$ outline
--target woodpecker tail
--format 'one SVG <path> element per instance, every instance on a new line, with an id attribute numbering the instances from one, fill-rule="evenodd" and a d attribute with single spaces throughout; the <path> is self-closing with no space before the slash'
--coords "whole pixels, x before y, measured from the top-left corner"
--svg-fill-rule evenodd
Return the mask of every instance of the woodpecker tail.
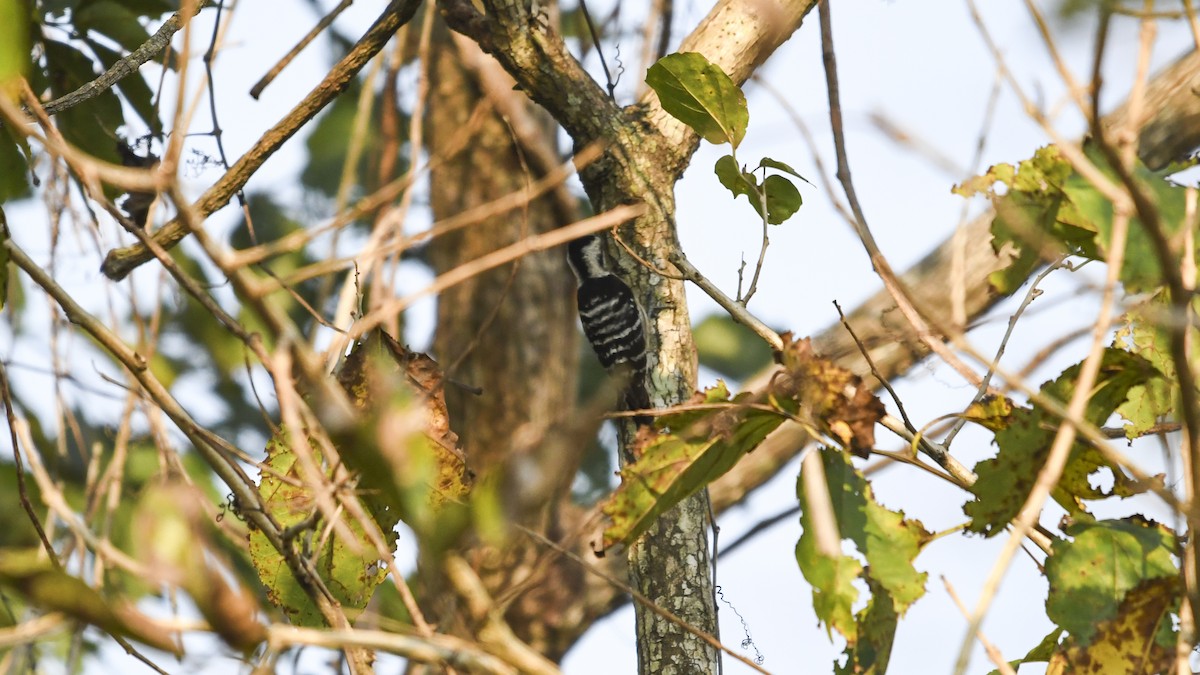
<path id="1" fill-rule="evenodd" d="M 644 371 L 633 371 L 622 397 L 622 406 L 625 411 L 646 410 L 652 408 L 646 385 Z M 654 417 L 647 415 L 637 415 L 631 418 L 638 427 L 652 425 Z"/>

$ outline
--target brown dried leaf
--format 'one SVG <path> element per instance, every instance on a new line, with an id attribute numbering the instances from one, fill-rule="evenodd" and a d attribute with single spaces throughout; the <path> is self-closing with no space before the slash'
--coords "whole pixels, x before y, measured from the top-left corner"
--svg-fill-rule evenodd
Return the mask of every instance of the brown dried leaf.
<path id="1" fill-rule="evenodd" d="M 339 382 L 350 396 L 355 406 L 366 413 L 376 426 L 375 439 L 383 456 L 391 466 L 384 467 L 390 474 L 406 464 L 400 455 L 406 454 L 402 447 L 396 447 L 394 441 L 405 436 L 410 429 L 401 429 L 396 426 L 405 421 L 418 423 L 414 418 L 394 415 L 389 406 L 400 392 L 416 392 L 423 412 L 423 431 L 435 453 L 438 466 L 436 485 L 430 496 L 435 504 L 465 496 L 469 490 L 471 478 L 463 453 L 458 446 L 458 437 L 450 428 L 449 415 L 444 396 L 443 374 L 435 361 L 426 354 L 410 351 L 386 333 L 377 331 L 370 334 L 351 351 L 338 375 Z M 372 467 L 361 466 L 359 470 L 366 476 Z"/>
<path id="2" fill-rule="evenodd" d="M 785 368 L 772 380 L 767 392 L 771 398 L 793 398 L 798 401 L 801 413 L 811 420 L 819 430 L 838 440 L 856 456 L 867 457 L 874 444 L 874 426 L 887 412 L 881 401 L 863 385 L 861 378 L 831 361 L 816 354 L 808 337 L 792 343 L 789 334 L 784 333 L 785 347 L 776 357 Z"/>

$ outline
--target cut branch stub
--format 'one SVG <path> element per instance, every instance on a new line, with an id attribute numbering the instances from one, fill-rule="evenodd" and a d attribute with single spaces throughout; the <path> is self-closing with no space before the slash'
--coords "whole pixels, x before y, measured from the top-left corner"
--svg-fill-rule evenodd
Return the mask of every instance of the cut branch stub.
<path id="1" fill-rule="evenodd" d="M 732 398 L 723 382 L 695 396 L 693 400 L 655 422 L 662 431 L 656 435 L 642 434 L 634 451 L 637 460 L 621 469 L 622 484 L 601 508 L 610 520 L 598 549 L 602 551 L 618 543 L 629 544 L 649 528 L 660 515 L 733 468 L 745 454 L 755 449 L 771 431 L 788 419 L 798 420 L 813 430 L 813 434 L 827 436 L 861 457 L 874 445 L 874 424 L 886 413 L 881 402 L 863 387 L 858 377 L 815 354 L 808 339 L 794 342 L 785 334 L 786 347 L 777 356 L 784 369 L 759 393 L 742 393 Z"/>

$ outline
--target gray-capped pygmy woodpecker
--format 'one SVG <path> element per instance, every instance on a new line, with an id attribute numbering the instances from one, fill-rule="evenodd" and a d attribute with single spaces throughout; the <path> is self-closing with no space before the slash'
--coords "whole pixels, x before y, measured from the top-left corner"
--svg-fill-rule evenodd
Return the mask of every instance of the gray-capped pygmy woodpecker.
<path id="1" fill-rule="evenodd" d="M 626 410 L 643 410 L 651 407 L 646 383 L 647 359 L 643 315 L 629 286 L 609 270 L 604 251 L 604 242 L 601 235 L 588 235 L 568 242 L 568 260 L 578 281 L 577 302 L 583 329 L 602 365 L 609 373 L 628 378 L 628 383 L 622 396 L 622 407 Z M 637 426 L 650 424 L 652 420 L 650 416 L 640 415 L 633 418 Z"/>

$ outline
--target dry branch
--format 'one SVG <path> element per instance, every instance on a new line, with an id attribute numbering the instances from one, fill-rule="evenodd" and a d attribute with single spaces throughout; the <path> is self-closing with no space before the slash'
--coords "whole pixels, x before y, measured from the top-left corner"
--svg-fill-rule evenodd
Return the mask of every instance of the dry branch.
<path id="1" fill-rule="evenodd" d="M 353 78 L 365 64 L 379 52 L 395 32 L 411 18 L 419 4 L 419 0 L 393 0 L 346 56 L 336 64 L 315 88 L 281 120 L 269 130 L 215 183 L 191 207 L 198 218 L 205 218 L 228 203 L 265 161 L 303 126 L 348 87 Z M 141 243 L 109 251 L 100 270 L 110 279 L 121 280 L 137 267 L 154 258 L 149 248 Z M 168 250 L 188 235 L 188 227 L 177 217 L 154 233 L 154 240 Z"/>

